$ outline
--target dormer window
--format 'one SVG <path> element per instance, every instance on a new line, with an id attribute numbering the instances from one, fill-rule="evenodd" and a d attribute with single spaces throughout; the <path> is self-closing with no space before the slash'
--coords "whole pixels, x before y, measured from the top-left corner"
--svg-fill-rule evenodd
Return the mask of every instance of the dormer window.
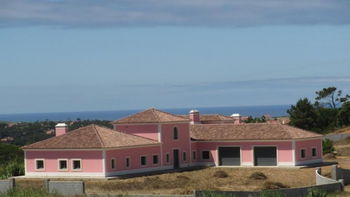
<path id="1" fill-rule="evenodd" d="M 176 140 L 178 139 L 178 128 L 176 127 L 174 127 L 173 132 L 173 139 Z"/>

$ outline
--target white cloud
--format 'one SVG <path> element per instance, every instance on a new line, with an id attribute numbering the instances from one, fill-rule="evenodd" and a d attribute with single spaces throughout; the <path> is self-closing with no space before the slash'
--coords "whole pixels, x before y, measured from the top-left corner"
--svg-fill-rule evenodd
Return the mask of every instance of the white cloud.
<path id="1" fill-rule="evenodd" d="M 215 26 L 244 26 L 267 25 L 302 24 L 346 24 L 350 23 L 350 1 L 346 0 L 277 0 L 205 0 L 93 0 L 0 0 L 0 23 L 2 26 L 25 25 L 44 25 L 77 26 L 89 27 L 98 26 L 151 26 L 172 25 Z"/>

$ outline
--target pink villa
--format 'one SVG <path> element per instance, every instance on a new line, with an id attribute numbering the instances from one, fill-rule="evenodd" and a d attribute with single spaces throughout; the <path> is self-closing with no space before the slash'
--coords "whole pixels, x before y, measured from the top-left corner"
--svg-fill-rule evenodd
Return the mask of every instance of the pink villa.
<path id="1" fill-rule="evenodd" d="M 192 110 L 189 115 L 176 115 L 154 109 L 150 109 L 113 122 L 114 129 L 91 125 L 68 132 L 67 125 L 61 123 L 56 126 L 56 136 L 24 147 L 25 155 L 25 177 L 110 177 L 114 176 L 197 166 L 238 167 L 248 167 L 271 166 L 282 167 L 303 165 L 322 162 L 322 135 L 281 124 L 252 123 L 246 124 L 240 123 L 239 115 L 232 117 L 221 115 L 200 115 L 197 110 Z"/>

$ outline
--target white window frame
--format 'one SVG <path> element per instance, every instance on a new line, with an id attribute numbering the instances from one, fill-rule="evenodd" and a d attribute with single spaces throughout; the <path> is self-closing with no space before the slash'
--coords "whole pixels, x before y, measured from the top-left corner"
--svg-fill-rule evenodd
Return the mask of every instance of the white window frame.
<path id="1" fill-rule="evenodd" d="M 203 150 L 202 149 L 201 154 L 200 156 L 201 160 L 207 161 L 211 159 L 210 152 L 210 150 Z M 209 158 L 208 159 L 204 159 L 203 156 L 203 152 L 208 152 L 209 154 Z"/>
<path id="2" fill-rule="evenodd" d="M 152 164 L 155 165 L 159 165 L 159 162 L 160 158 L 158 154 L 154 154 L 153 156 L 152 154 Z M 154 163 L 154 156 L 157 156 L 157 163 Z"/>
<path id="3" fill-rule="evenodd" d="M 125 157 L 125 161 L 124 159 L 125 163 L 125 168 L 128 169 L 131 167 L 131 158 L 132 157 L 129 156 Z M 127 165 L 127 161 L 128 159 L 128 164 L 130 165 Z"/>
<path id="4" fill-rule="evenodd" d="M 307 153 L 306 148 L 301 148 L 300 151 L 300 158 L 302 159 L 306 159 L 307 157 Z M 304 151 L 304 156 L 303 158 L 302 151 Z"/>
<path id="5" fill-rule="evenodd" d="M 71 159 L 71 170 L 74 171 L 82 171 L 83 167 L 82 163 L 82 159 Z M 74 161 L 79 161 L 80 163 L 80 168 L 78 169 L 74 169 Z"/>
<path id="6" fill-rule="evenodd" d="M 317 148 L 318 147 L 311 147 L 311 156 L 314 158 L 318 157 Z M 313 151 L 315 148 L 315 156 L 313 155 Z"/>
<path id="7" fill-rule="evenodd" d="M 68 159 L 63 158 L 59 158 L 61 159 L 58 159 L 58 167 L 57 165 L 58 171 L 68 171 L 69 167 Z M 60 161 L 66 161 L 67 168 L 63 169 L 62 169 L 60 165 Z"/>
<path id="8" fill-rule="evenodd" d="M 117 161 L 115 157 L 112 157 L 110 161 L 110 168 L 114 170 L 115 169 L 117 168 L 117 162 L 116 164 Z M 114 163 L 114 166 L 111 164 Z"/>
<path id="9" fill-rule="evenodd" d="M 165 157 L 167 165 L 168 164 L 169 164 L 171 159 L 170 158 L 170 154 L 171 153 L 167 152 Z"/>
<path id="10" fill-rule="evenodd" d="M 180 133 L 179 135 L 180 131 L 179 133 L 179 128 L 175 126 L 174 128 L 173 126 L 172 138 L 174 141 L 178 141 L 180 138 Z M 175 140 L 174 136 L 175 130 L 176 128 L 177 137 Z"/>
<path id="11" fill-rule="evenodd" d="M 139 163 L 141 167 L 143 167 L 147 166 L 147 155 L 141 155 L 140 158 L 139 162 L 140 160 L 140 163 Z M 142 161 L 142 157 L 145 157 L 145 163 L 143 166 Z"/>
<path id="12" fill-rule="evenodd" d="M 44 159 L 38 158 L 40 159 L 35 159 L 35 170 L 38 171 L 45 171 L 45 167 L 46 167 L 45 163 L 45 159 Z M 40 167 L 40 169 L 36 168 L 39 167 L 37 165 L 37 161 L 43 161 L 43 166 L 42 170 Z"/>

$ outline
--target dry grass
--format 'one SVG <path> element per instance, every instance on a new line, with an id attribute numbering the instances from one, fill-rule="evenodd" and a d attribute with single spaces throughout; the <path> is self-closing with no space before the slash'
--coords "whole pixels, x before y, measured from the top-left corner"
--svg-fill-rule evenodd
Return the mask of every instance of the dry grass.
<path id="1" fill-rule="evenodd" d="M 131 194 L 135 193 L 170 194 L 188 194 L 195 190 L 217 190 L 228 191 L 232 190 L 237 191 L 254 191 L 264 189 L 266 188 L 266 182 L 279 183 L 283 183 L 283 187 L 299 187 L 313 185 L 315 184 L 314 168 L 301 169 L 291 168 L 207 168 L 202 170 L 166 174 L 143 177 L 138 177 L 125 179 L 90 181 L 86 181 L 86 191 L 89 193 L 103 193 L 107 192 L 112 193 L 127 193 Z M 265 180 L 256 180 L 249 178 L 250 175 L 257 172 L 265 174 L 268 178 Z M 216 171 L 223 171 L 229 176 L 225 178 L 215 177 Z"/>

